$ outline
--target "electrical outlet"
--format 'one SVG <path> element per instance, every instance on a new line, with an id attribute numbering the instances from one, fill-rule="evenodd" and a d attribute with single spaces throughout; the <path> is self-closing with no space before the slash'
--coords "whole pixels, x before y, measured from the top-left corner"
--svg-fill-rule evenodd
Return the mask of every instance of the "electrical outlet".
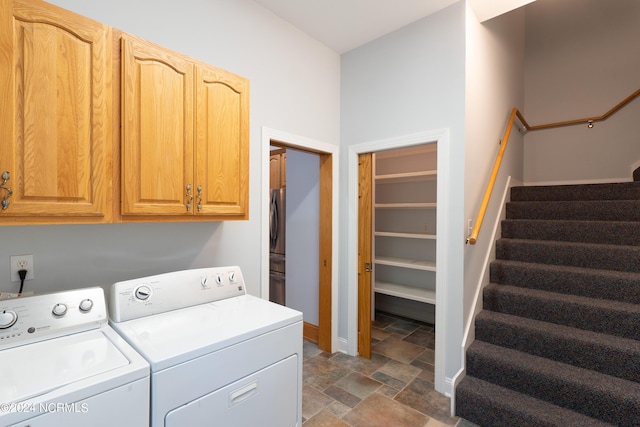
<path id="1" fill-rule="evenodd" d="M 23 255 L 10 256 L 10 264 L 11 282 L 20 282 L 20 278 L 18 272 L 19 270 L 23 269 L 27 270 L 27 274 L 25 280 L 34 280 L 34 266 L 33 255 L 29 254 Z"/>

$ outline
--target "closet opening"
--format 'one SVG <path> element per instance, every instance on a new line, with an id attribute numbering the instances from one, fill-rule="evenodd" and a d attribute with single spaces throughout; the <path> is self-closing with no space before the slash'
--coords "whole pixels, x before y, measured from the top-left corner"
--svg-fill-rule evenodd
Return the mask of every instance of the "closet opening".
<path id="1" fill-rule="evenodd" d="M 407 342 L 417 342 L 434 351 L 435 343 L 436 267 L 437 226 L 436 222 L 437 204 L 437 143 L 422 144 L 384 150 L 359 155 L 359 256 L 358 353 L 364 357 L 370 357 L 372 349 L 387 337 L 384 332 L 388 327 L 396 336 L 399 332 Z"/>

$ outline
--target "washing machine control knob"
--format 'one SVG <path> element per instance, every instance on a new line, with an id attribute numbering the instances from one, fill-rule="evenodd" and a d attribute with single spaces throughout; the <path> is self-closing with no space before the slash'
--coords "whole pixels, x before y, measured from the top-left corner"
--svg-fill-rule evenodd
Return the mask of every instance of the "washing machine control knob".
<path id="1" fill-rule="evenodd" d="M 234 271 L 230 272 L 228 278 L 230 283 L 235 283 L 236 281 L 236 276 Z"/>
<path id="2" fill-rule="evenodd" d="M 220 274 L 216 274 L 215 280 L 216 284 L 221 285 L 222 283 L 222 276 Z"/>
<path id="3" fill-rule="evenodd" d="M 61 317 L 65 315 L 67 311 L 67 305 L 63 303 L 57 303 L 59 304 L 55 304 L 52 310 L 52 313 L 54 316 Z"/>
<path id="4" fill-rule="evenodd" d="M 150 287 L 146 285 L 143 285 L 138 287 L 135 291 L 135 297 L 139 300 L 144 301 L 150 298 L 151 295 L 151 291 Z"/>
<path id="5" fill-rule="evenodd" d="M 79 310 L 82 312 L 89 312 L 93 307 L 94 302 L 90 299 L 85 299 L 81 301 L 79 305 Z"/>
<path id="6" fill-rule="evenodd" d="M 209 279 L 209 278 L 205 276 L 201 280 L 201 285 L 202 287 L 206 287 L 208 285 Z"/>
<path id="7" fill-rule="evenodd" d="M 0 313 L 0 329 L 6 329 L 14 325 L 18 319 L 18 315 L 13 311 L 9 310 L 9 311 L 5 310 L 1 312 Z"/>

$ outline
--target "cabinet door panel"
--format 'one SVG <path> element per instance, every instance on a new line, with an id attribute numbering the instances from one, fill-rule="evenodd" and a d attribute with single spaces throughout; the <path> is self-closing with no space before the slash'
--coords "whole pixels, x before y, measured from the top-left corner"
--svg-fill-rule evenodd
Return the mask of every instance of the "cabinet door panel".
<path id="1" fill-rule="evenodd" d="M 107 124 L 107 112 L 111 105 L 110 86 L 110 51 L 111 31 L 108 27 L 45 4 L 15 0 L 13 4 L 13 42 L 11 79 L 5 81 L 13 101 L 6 104 L 15 108 L 15 122 L 11 138 L 2 142 L 3 168 L 10 171 L 13 194 L 10 207 L 0 215 L 33 216 L 60 216 L 73 215 L 105 218 L 110 216 L 108 207 L 110 184 L 107 165 L 110 154 L 110 134 Z"/>
<path id="2" fill-rule="evenodd" d="M 122 214 L 157 214 L 161 215 L 190 214 L 194 209 L 187 207 L 187 185 L 193 186 L 193 65 L 187 61 L 149 43 L 123 35 L 122 48 L 123 127 L 122 133 Z"/>
<path id="3" fill-rule="evenodd" d="M 196 102 L 196 186 L 202 186 L 200 214 L 247 216 L 248 202 L 248 113 L 248 82 L 244 79 L 218 69 L 197 67 Z"/>

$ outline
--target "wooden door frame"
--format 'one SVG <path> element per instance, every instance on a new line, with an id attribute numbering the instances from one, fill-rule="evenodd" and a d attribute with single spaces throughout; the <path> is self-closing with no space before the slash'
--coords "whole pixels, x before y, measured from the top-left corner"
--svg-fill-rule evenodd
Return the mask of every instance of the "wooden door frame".
<path id="1" fill-rule="evenodd" d="M 269 199 L 269 181 L 270 147 L 272 143 L 278 146 L 318 154 L 320 159 L 320 210 L 319 225 L 320 229 L 319 250 L 319 306 L 318 347 L 322 350 L 328 352 L 335 352 L 337 340 L 337 309 L 338 241 L 337 237 L 338 227 L 338 157 L 339 147 L 277 130 L 263 127 L 262 132 L 262 193 L 261 222 L 263 231 L 261 235 L 262 245 L 262 276 L 261 297 L 268 299 L 269 295 L 269 237 L 268 233 Z"/>
<path id="2" fill-rule="evenodd" d="M 348 147 L 348 186 L 347 251 L 346 262 L 348 289 L 347 338 L 347 352 L 352 355 L 358 354 L 358 314 L 367 309 L 367 302 L 360 300 L 358 293 L 358 262 L 359 212 L 358 208 L 359 172 L 358 160 L 360 154 L 369 153 L 396 148 L 400 148 L 432 142 L 438 144 L 438 187 L 437 235 L 442 237 L 437 246 L 438 272 L 436 279 L 436 306 L 441 308 L 436 309 L 435 389 L 440 392 L 451 395 L 453 389 L 450 379 L 445 378 L 446 346 L 446 339 L 449 329 L 455 327 L 446 316 L 448 301 L 456 302 L 446 297 L 449 290 L 446 286 L 450 268 L 456 268 L 447 262 L 447 238 L 450 234 L 449 214 L 451 209 L 451 203 L 447 193 L 450 186 L 448 172 L 450 167 L 449 152 L 449 129 L 437 130 L 352 145 Z"/>

